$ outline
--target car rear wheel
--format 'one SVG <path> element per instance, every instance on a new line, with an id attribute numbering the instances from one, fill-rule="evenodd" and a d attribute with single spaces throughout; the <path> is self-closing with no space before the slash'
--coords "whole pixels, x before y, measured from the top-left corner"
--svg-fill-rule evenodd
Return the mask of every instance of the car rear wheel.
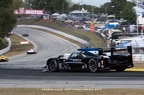
<path id="1" fill-rule="evenodd" d="M 89 70 L 94 73 L 95 72 L 98 70 L 98 66 L 96 65 L 98 65 L 96 60 L 94 59 L 90 59 L 88 63 Z"/>
<path id="2" fill-rule="evenodd" d="M 49 71 L 54 72 L 60 71 L 59 70 L 59 68 L 57 60 L 53 59 L 51 60 L 47 63 Z"/>

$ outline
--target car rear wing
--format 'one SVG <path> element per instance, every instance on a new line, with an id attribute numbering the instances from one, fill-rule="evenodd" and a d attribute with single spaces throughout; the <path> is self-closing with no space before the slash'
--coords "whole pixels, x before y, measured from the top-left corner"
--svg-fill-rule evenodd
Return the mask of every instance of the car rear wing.
<path id="1" fill-rule="evenodd" d="M 79 51 L 98 51 L 102 48 L 79 48 L 81 49 L 76 49 Z"/>
<path id="2" fill-rule="evenodd" d="M 118 49 L 112 48 L 109 50 L 100 51 L 101 55 L 105 52 L 106 54 L 106 52 L 110 52 L 111 60 L 112 63 L 114 60 L 113 56 L 115 52 L 118 54 L 122 54 L 126 53 L 130 55 L 132 58 L 132 46 L 127 46 L 127 48 L 125 49 Z"/>
<path id="3" fill-rule="evenodd" d="M 129 65 L 133 66 L 133 62 L 132 51 L 132 46 L 129 46 L 125 49 L 118 49 L 112 48 L 109 50 L 104 50 L 101 48 L 82 48 L 77 50 L 80 51 L 84 51 L 91 52 L 95 54 L 102 55 L 103 59 L 103 65 L 104 63 L 106 68 L 107 67 L 109 66 L 108 62 L 109 64 L 108 60 L 110 59 L 113 64 L 114 60 L 114 56 L 115 54 L 122 55 L 126 54 L 128 57 L 128 65 Z M 110 55 L 107 54 L 108 52 L 109 54 Z"/>
<path id="4" fill-rule="evenodd" d="M 101 48 L 81 48 L 76 50 L 81 51 L 85 51 L 89 52 L 92 51 L 96 52 L 100 55 L 103 55 L 105 51 L 106 54 L 106 52 L 110 52 L 111 53 L 111 57 L 112 56 L 114 52 L 122 51 L 127 51 L 131 56 L 132 54 L 132 46 L 129 46 L 125 49 L 118 49 L 112 48 L 109 50 L 104 50 Z M 119 52 L 119 53 L 120 53 L 121 52 Z"/>

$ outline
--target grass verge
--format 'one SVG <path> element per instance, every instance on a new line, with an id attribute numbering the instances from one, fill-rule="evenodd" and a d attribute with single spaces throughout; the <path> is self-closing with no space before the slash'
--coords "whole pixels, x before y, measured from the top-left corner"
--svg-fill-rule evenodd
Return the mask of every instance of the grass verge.
<path id="1" fill-rule="evenodd" d="M 40 89 L 28 88 L 30 89 L 24 88 L 0 88 L 0 90 L 1 94 L 0 95 L 139 95 L 143 95 L 144 91 L 144 89 L 70 89 L 72 90 L 64 89 Z"/>
<path id="2" fill-rule="evenodd" d="M 28 50 L 35 47 L 34 46 L 34 45 L 30 43 L 28 44 L 20 44 L 20 42 L 24 41 L 28 41 L 26 40 L 25 39 L 20 37 L 15 34 L 12 35 L 10 35 L 9 38 L 11 39 L 12 45 L 10 51 L 9 51 L 3 55 L 9 57 L 10 57 L 21 54 L 26 52 L 26 50 Z"/>

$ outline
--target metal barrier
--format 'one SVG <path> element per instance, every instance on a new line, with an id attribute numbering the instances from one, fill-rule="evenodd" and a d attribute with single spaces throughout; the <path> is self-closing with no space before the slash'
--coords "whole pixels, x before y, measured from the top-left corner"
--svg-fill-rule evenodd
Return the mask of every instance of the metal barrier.
<path id="1" fill-rule="evenodd" d="M 133 61 L 138 62 L 143 62 L 144 60 L 144 55 L 142 54 L 133 54 Z"/>

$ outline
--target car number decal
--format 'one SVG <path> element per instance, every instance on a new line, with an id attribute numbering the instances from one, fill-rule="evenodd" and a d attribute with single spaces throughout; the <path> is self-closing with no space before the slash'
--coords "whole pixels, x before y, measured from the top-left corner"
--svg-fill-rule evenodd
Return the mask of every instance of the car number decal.
<path id="1" fill-rule="evenodd" d="M 73 62 L 77 62 L 81 61 L 81 59 L 73 59 Z"/>

